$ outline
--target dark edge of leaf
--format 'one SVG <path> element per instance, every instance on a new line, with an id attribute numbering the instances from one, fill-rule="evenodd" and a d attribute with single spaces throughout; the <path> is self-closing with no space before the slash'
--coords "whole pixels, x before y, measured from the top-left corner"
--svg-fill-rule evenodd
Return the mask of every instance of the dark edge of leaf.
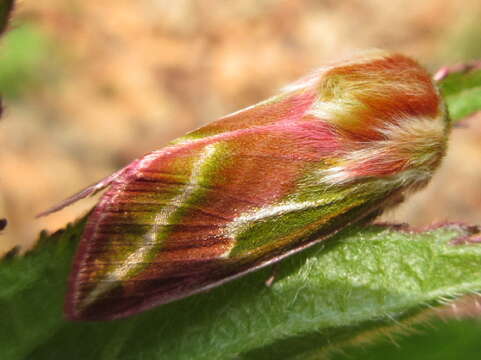
<path id="1" fill-rule="evenodd" d="M 3 34 L 8 27 L 10 18 L 12 13 L 15 6 L 15 1 L 13 0 L 4 0 L 0 2 L 0 35 Z"/>
<path id="2" fill-rule="evenodd" d="M 38 240 L 35 244 L 33 248 L 29 249 L 25 254 L 25 256 L 41 251 L 44 244 L 55 242 L 58 242 L 65 238 L 65 236 L 74 237 L 77 242 L 80 238 L 80 236 L 83 231 L 84 226 L 88 216 L 85 216 L 73 222 L 68 224 L 65 228 L 60 229 L 51 234 L 46 231 L 41 232 Z"/>
<path id="3" fill-rule="evenodd" d="M 66 235 L 70 238 L 74 238 L 73 242 L 74 241 L 78 241 L 83 230 L 85 223 L 87 219 L 87 215 L 71 223 L 67 224 L 65 228 L 60 229 L 52 233 L 45 231 L 41 231 L 37 241 L 35 241 L 34 246 L 26 251 L 25 253 L 22 253 L 22 247 L 17 245 L 12 248 L 5 253 L 0 255 L 0 262 L 5 261 L 11 260 L 17 257 L 27 257 L 34 254 L 39 251 L 42 251 L 43 246 L 49 244 L 56 243 L 62 240 Z"/>
<path id="4" fill-rule="evenodd" d="M 9 250 L 4 254 L 0 260 L 2 261 L 6 261 L 11 260 L 16 257 L 19 253 L 21 248 L 20 246 L 15 246 Z"/>

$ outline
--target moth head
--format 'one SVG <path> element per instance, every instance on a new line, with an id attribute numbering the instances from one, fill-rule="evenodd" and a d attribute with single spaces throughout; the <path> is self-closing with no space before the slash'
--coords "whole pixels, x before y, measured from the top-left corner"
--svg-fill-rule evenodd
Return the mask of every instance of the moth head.
<path id="1" fill-rule="evenodd" d="M 315 92 L 317 98 L 307 114 L 318 121 L 329 123 L 339 146 L 325 162 L 330 165 L 321 171 L 322 181 L 333 185 L 373 178 L 413 185 L 424 183 L 430 178 L 434 169 L 438 167 L 446 150 L 447 136 L 450 128 L 449 121 L 442 99 L 429 73 L 414 60 L 403 55 L 381 51 L 371 51 L 345 61 L 339 62 L 323 68 L 306 80 L 304 84 Z"/>

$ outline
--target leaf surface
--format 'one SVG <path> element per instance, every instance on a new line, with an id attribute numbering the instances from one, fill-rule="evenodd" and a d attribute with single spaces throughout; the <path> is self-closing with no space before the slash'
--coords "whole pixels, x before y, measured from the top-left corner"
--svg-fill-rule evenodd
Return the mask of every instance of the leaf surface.
<path id="1" fill-rule="evenodd" d="M 434 321 L 430 321 L 428 325 L 424 324 L 415 327 L 415 331 L 410 331 L 408 336 L 396 336 L 373 346 L 366 346 L 360 347 L 350 350 L 345 350 L 345 354 L 340 354 L 331 357 L 331 360 L 350 360 L 355 359 L 382 360 L 386 359 L 395 360 L 429 360 L 452 359 L 475 359 L 479 357 L 479 335 L 481 331 L 481 321 L 478 319 L 451 319 L 448 321 L 439 319 Z"/>
<path id="2" fill-rule="evenodd" d="M 455 122 L 476 112 L 481 111 L 481 68 L 476 68 L 471 70 L 464 70 L 454 71 L 439 82 L 440 86 L 449 110 L 450 115 L 453 121 Z"/>
<path id="3" fill-rule="evenodd" d="M 412 233 L 387 226 L 375 225 L 364 228 L 352 228 L 341 233 L 324 245 L 313 248 L 284 260 L 279 267 L 276 279 L 270 288 L 265 283 L 272 271 L 267 268 L 208 292 L 162 306 L 130 318 L 108 322 L 86 323 L 65 321 L 62 314 L 63 300 L 71 259 L 84 222 L 79 223 L 49 237 L 44 234 L 37 248 L 25 256 L 5 259 L 0 266 L 0 347 L 3 359 L 86 359 L 219 359 L 240 358 L 251 359 L 280 358 L 315 358 L 344 344 L 371 336 L 379 330 L 392 327 L 393 321 L 401 321 L 441 301 L 481 290 L 481 246 L 469 242 L 473 229 L 457 225 L 448 225 L 421 233 Z M 453 245 L 452 240 L 462 236 L 468 243 Z"/>

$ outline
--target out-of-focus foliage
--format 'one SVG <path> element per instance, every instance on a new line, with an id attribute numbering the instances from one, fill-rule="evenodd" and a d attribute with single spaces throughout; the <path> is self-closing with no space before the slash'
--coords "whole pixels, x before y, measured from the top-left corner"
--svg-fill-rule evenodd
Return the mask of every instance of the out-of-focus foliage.
<path id="1" fill-rule="evenodd" d="M 2 40 L 2 45 L 0 51 L 0 93 L 9 98 L 16 98 L 22 94 L 22 92 L 30 90 L 33 86 L 37 85 L 40 80 L 45 78 L 43 73 L 45 66 L 43 66 L 49 57 L 49 49 L 48 40 L 36 26 L 28 24 L 15 27 L 9 31 Z"/>

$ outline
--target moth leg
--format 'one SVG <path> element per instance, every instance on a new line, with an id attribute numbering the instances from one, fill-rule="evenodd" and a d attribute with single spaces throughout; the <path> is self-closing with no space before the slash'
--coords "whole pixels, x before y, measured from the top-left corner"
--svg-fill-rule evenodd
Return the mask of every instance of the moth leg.
<path id="1" fill-rule="evenodd" d="M 265 283 L 266 287 L 270 288 L 273 284 L 276 279 L 279 272 L 280 264 L 278 261 L 277 263 L 273 264 L 271 268 L 271 272 L 270 276 L 266 279 Z"/>

